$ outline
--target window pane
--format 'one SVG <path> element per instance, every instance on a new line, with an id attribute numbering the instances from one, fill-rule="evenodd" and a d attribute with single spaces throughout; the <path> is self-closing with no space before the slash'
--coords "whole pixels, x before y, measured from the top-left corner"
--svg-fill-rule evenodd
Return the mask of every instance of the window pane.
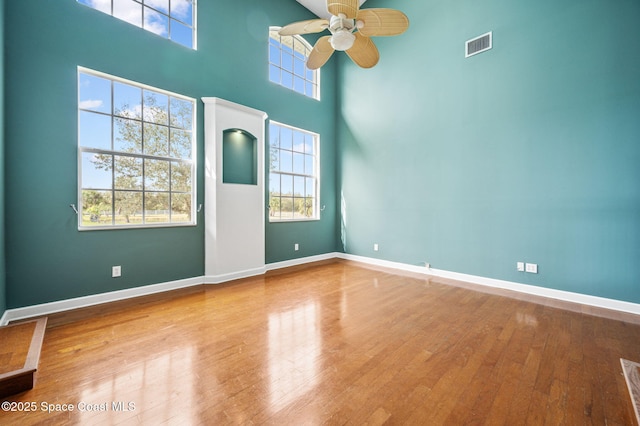
<path id="1" fill-rule="evenodd" d="M 280 155 L 280 170 L 284 172 L 292 172 L 293 170 L 293 159 L 292 152 L 283 150 L 281 150 Z"/>
<path id="2" fill-rule="evenodd" d="M 281 76 L 282 82 L 281 80 L 281 85 L 288 88 L 292 89 L 293 87 L 293 76 L 290 72 L 282 71 Z"/>
<path id="3" fill-rule="evenodd" d="M 142 25 L 142 5 L 132 0 L 113 0 L 113 16 L 122 20 L 130 23 L 139 27 L 143 26 Z"/>
<path id="4" fill-rule="evenodd" d="M 172 222 L 178 223 L 189 222 L 191 221 L 191 194 L 171 194 L 171 218 Z"/>
<path id="5" fill-rule="evenodd" d="M 276 83 L 280 84 L 281 82 L 281 69 L 274 65 L 270 65 L 269 68 L 269 80 Z"/>
<path id="6" fill-rule="evenodd" d="M 110 80 L 82 73 L 79 76 L 79 108 L 111 114 L 111 82 Z"/>
<path id="7" fill-rule="evenodd" d="M 280 170 L 280 150 L 276 148 L 272 148 L 271 150 L 270 148 L 270 170 Z"/>
<path id="8" fill-rule="evenodd" d="M 305 137 L 303 132 L 296 130 L 294 130 L 292 135 L 293 139 L 293 145 L 292 147 L 293 151 L 300 152 L 304 152 L 304 141 Z"/>
<path id="9" fill-rule="evenodd" d="M 279 147 L 280 145 L 279 140 L 280 142 L 280 127 L 272 124 L 270 124 L 269 131 L 269 141 L 270 147 L 275 148 Z"/>
<path id="10" fill-rule="evenodd" d="M 298 76 L 304 77 L 305 75 L 305 69 L 306 69 L 304 57 L 297 57 L 300 55 L 296 54 L 296 57 L 294 61 L 294 73 Z"/>
<path id="11" fill-rule="evenodd" d="M 145 190 L 156 190 L 169 191 L 169 179 L 170 169 L 168 161 L 158 160 L 153 160 L 145 159 L 144 162 Z"/>
<path id="12" fill-rule="evenodd" d="M 82 215 L 81 222 L 83 226 L 97 226 L 112 225 L 112 195 L 110 191 L 82 190 Z"/>
<path id="13" fill-rule="evenodd" d="M 193 46 L 193 32 L 192 28 L 185 25 L 177 21 L 172 19 L 170 22 L 170 39 L 178 43 L 190 48 Z"/>
<path id="14" fill-rule="evenodd" d="M 270 63 L 274 64 L 279 66 L 281 63 L 280 54 L 280 50 L 278 47 L 274 45 L 270 45 L 269 48 L 269 59 Z"/>
<path id="15" fill-rule="evenodd" d="M 176 192 L 191 192 L 192 186 L 192 173 L 190 164 L 177 162 L 171 162 L 171 191 Z"/>
<path id="16" fill-rule="evenodd" d="M 269 176 L 269 190 L 271 194 L 280 194 L 280 174 L 276 173 L 270 173 Z"/>
<path id="17" fill-rule="evenodd" d="M 293 154 L 293 173 L 300 174 L 305 174 L 305 156 L 306 155 L 295 152 Z"/>
<path id="18" fill-rule="evenodd" d="M 86 152 L 82 154 L 82 189 L 112 189 L 112 179 L 113 159 L 112 155 L 106 154 L 98 154 Z"/>
<path id="19" fill-rule="evenodd" d="M 283 149 L 292 150 L 293 146 L 292 144 L 293 138 L 293 130 L 287 127 L 282 127 L 280 131 L 280 147 Z"/>
<path id="20" fill-rule="evenodd" d="M 100 149 L 111 150 L 111 116 L 84 111 L 81 111 L 79 115 L 79 142 L 81 146 Z"/>
<path id="21" fill-rule="evenodd" d="M 305 95 L 309 96 L 310 97 L 316 97 L 315 89 L 315 85 L 311 82 L 307 81 L 305 84 Z"/>
<path id="22" fill-rule="evenodd" d="M 283 52 L 282 57 L 282 68 L 292 73 L 293 73 L 293 56 L 289 54 L 284 54 Z"/>
<path id="23" fill-rule="evenodd" d="M 316 195 L 315 180 L 314 178 L 306 178 L 305 192 L 305 196 L 310 197 L 315 197 Z"/>
<path id="24" fill-rule="evenodd" d="M 281 205 L 280 209 L 281 215 L 280 214 L 281 219 L 288 219 L 290 220 L 294 218 L 294 199 L 291 197 L 282 197 L 281 200 Z"/>
<path id="25" fill-rule="evenodd" d="M 141 113 L 142 109 L 141 103 L 142 99 L 142 91 L 140 88 L 118 82 L 114 82 L 114 114 L 122 117 L 139 119 L 143 118 Z"/>
<path id="26" fill-rule="evenodd" d="M 186 23 L 186 24 L 193 25 L 193 0 L 171 0 L 171 9 L 170 13 L 172 17 L 176 18 Z"/>
<path id="27" fill-rule="evenodd" d="M 314 157 L 311 155 L 305 155 L 304 158 L 304 163 L 305 161 L 304 168 L 304 174 L 310 175 L 315 174 L 314 165 Z"/>
<path id="28" fill-rule="evenodd" d="M 116 225 L 142 224 L 142 214 L 143 208 L 142 201 L 143 199 L 142 192 L 116 191 L 115 194 L 115 199 L 114 206 L 115 214 L 114 221 Z"/>
<path id="29" fill-rule="evenodd" d="M 290 175 L 281 175 L 281 194 L 284 195 L 293 195 L 293 177 Z"/>
<path id="30" fill-rule="evenodd" d="M 106 13 L 110 15 L 111 15 L 111 2 L 109 1 L 96 2 L 95 0 L 78 0 L 79 3 L 84 4 L 102 12 Z"/>
<path id="31" fill-rule="evenodd" d="M 151 192 L 146 192 L 144 197 L 145 207 L 145 223 L 165 223 L 169 222 L 170 218 L 169 195 L 168 193 Z"/>
<path id="32" fill-rule="evenodd" d="M 305 186 L 305 178 L 301 176 L 294 176 L 294 191 L 293 191 L 295 196 L 304 196 L 305 192 L 304 188 Z"/>
<path id="33" fill-rule="evenodd" d="M 143 95 L 144 96 L 143 115 L 144 120 L 150 122 L 167 125 L 169 124 L 169 96 L 156 92 L 148 90 L 144 90 Z"/>
<path id="34" fill-rule="evenodd" d="M 192 130 L 193 106 L 192 102 L 185 100 L 172 97 L 170 99 L 170 124 L 172 127 L 176 127 L 188 130 Z"/>
<path id="35" fill-rule="evenodd" d="M 153 8 L 160 11 L 161 12 L 168 15 L 169 13 L 169 0 L 144 0 L 144 4 Z"/>
<path id="36" fill-rule="evenodd" d="M 144 23 L 143 25 L 144 29 L 161 36 L 167 38 L 169 30 L 169 20 L 168 16 L 164 15 L 153 10 L 149 8 L 144 8 Z"/>
<path id="37" fill-rule="evenodd" d="M 114 156 L 114 187 L 117 189 L 129 189 L 138 190 L 142 189 L 142 178 L 143 174 L 142 163 L 142 159 L 133 157 L 123 156 Z"/>
<path id="38" fill-rule="evenodd" d="M 150 124 L 144 123 L 144 152 L 147 154 L 157 156 L 169 156 L 169 128 L 167 127 L 154 124 Z"/>
<path id="39" fill-rule="evenodd" d="M 182 158 L 184 159 L 191 158 L 192 154 L 192 133 L 188 131 L 182 130 L 171 129 L 170 134 L 171 134 L 170 147 L 170 156 L 177 158 Z"/>
<path id="40" fill-rule="evenodd" d="M 114 144 L 114 150 L 129 153 L 142 153 L 142 123 L 139 121 L 117 118 L 114 121 L 114 131 L 115 135 Z"/>

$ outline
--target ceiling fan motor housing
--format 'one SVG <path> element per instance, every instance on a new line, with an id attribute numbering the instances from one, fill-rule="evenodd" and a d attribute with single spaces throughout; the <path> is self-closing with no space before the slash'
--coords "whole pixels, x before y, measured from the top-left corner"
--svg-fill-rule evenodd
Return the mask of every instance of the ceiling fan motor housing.
<path id="1" fill-rule="evenodd" d="M 356 28 L 355 19 L 347 19 L 344 14 L 339 14 L 341 15 L 331 17 L 329 29 L 331 31 L 332 35 L 330 42 L 332 46 L 335 50 L 344 51 L 352 47 L 355 40 L 353 32 Z"/>

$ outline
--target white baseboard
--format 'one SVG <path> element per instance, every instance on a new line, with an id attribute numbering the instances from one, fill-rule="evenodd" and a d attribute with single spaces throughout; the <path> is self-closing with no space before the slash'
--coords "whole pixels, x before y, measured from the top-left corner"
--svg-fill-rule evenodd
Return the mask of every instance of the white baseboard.
<path id="1" fill-rule="evenodd" d="M 270 271 L 290 267 L 326 260 L 334 259 L 338 257 L 339 253 L 335 252 L 311 256 L 284 261 L 271 263 L 266 265 L 267 271 Z"/>
<path id="2" fill-rule="evenodd" d="M 495 288 L 504 289 L 526 294 L 596 307 L 623 312 L 640 315 L 640 304 L 571 292 L 495 279 L 436 269 L 360 256 L 342 253 L 338 253 L 337 257 L 347 260 L 351 260 L 372 265 L 449 279 Z"/>
<path id="3" fill-rule="evenodd" d="M 11 321 L 19 320 L 51 314 L 68 310 L 75 309 L 147 295 L 204 284 L 202 276 L 185 279 L 115 291 L 80 297 L 30 306 L 19 308 L 9 309 L 5 311 L 0 322 L 0 326 L 6 325 Z"/>
<path id="4" fill-rule="evenodd" d="M 238 279 L 261 275 L 269 271 L 337 258 L 382 267 L 449 279 L 494 288 L 504 289 L 526 294 L 634 314 L 640 316 L 640 304 L 524 284 L 413 265 L 336 252 L 323 254 L 267 264 L 263 267 L 235 273 L 212 276 L 203 276 L 127 289 L 13 309 L 6 310 L 0 320 L 0 327 L 12 321 L 35 317 L 110 302 L 168 291 L 203 284 L 218 284 Z"/>

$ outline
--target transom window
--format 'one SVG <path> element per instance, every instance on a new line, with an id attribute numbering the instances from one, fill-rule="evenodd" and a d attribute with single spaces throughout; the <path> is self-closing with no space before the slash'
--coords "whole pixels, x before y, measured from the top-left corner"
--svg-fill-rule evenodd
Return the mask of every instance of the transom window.
<path id="1" fill-rule="evenodd" d="M 319 135 L 314 133 L 271 121 L 269 129 L 270 157 L 269 196 L 269 222 L 307 220 L 319 219 Z"/>
<path id="2" fill-rule="evenodd" d="M 78 2 L 154 33 L 190 48 L 196 49 L 196 0 L 77 0 Z"/>
<path id="3" fill-rule="evenodd" d="M 311 70 L 306 67 L 306 61 L 313 47 L 300 36 L 281 36 L 277 33 L 280 27 L 271 27 L 269 33 L 269 80 L 309 97 L 316 99 L 320 99 L 319 84 L 319 70 Z"/>
<path id="4" fill-rule="evenodd" d="M 92 229 L 122 227 L 141 227 L 195 224 L 194 204 L 195 200 L 194 178 L 195 174 L 194 126 L 195 100 L 176 94 L 83 68 L 78 69 L 79 96 L 78 100 L 79 192 L 79 229 Z"/>

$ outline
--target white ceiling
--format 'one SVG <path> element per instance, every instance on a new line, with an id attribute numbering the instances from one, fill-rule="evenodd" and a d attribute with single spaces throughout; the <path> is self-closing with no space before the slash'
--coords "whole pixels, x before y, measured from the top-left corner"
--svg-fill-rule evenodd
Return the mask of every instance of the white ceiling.
<path id="1" fill-rule="evenodd" d="M 318 16 L 323 18 L 327 18 L 331 16 L 327 10 L 327 0 L 296 0 L 305 7 Z M 367 0 L 360 0 L 360 5 L 361 5 Z"/>

